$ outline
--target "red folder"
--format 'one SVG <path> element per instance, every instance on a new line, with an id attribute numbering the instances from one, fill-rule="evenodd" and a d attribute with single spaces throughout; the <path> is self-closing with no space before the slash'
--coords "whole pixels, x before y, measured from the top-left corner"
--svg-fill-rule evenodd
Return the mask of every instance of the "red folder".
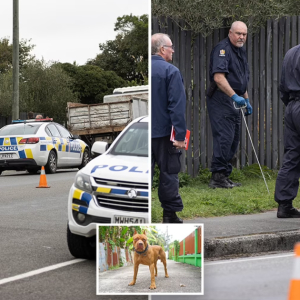
<path id="1" fill-rule="evenodd" d="M 185 150 L 188 150 L 188 148 L 190 137 L 190 131 L 188 130 L 186 130 L 186 137 L 185 135 L 186 146 Z M 173 125 L 171 131 L 170 141 L 174 142 L 175 140 L 175 131 Z"/>

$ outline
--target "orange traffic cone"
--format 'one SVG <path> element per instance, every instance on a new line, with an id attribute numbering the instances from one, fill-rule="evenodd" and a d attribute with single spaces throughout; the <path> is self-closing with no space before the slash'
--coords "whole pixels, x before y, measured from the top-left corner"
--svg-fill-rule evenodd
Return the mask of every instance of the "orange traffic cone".
<path id="1" fill-rule="evenodd" d="M 36 188 L 49 188 L 51 187 L 47 185 L 47 182 L 45 172 L 44 166 L 42 166 L 40 177 L 40 179 L 39 186 Z"/>
<path id="2" fill-rule="evenodd" d="M 292 279 L 290 283 L 290 287 L 289 296 L 288 300 L 296 300 L 300 299 L 300 243 L 297 243 L 295 246 L 296 263 L 294 267 L 294 271 Z"/>

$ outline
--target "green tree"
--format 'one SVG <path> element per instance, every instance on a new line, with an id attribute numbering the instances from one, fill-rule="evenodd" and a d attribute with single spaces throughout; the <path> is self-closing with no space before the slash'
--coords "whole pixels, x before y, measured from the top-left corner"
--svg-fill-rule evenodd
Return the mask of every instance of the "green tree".
<path id="1" fill-rule="evenodd" d="M 0 73 L 0 114 L 5 117 L 11 116 L 12 108 L 12 94 L 13 88 L 12 84 L 13 84 L 12 74 L 12 70 L 9 70 L 5 73 Z"/>
<path id="2" fill-rule="evenodd" d="M 238 0 L 214 0 L 210 1 L 204 0 L 183 0 L 179 1 L 169 0 L 152 0 L 152 15 L 156 17 L 167 17 L 178 23 L 180 27 L 184 26 L 184 29 L 191 29 L 196 33 L 200 33 L 205 36 L 210 34 L 214 29 L 223 28 L 228 28 L 232 22 L 238 20 L 243 21 L 248 25 L 249 32 L 253 32 L 264 26 L 267 19 L 272 18 L 277 18 L 290 15 L 296 15 L 300 13 L 300 4 L 298 0 L 288 0 L 284 1 L 280 0 L 254 0 L 250 1 Z M 185 25 L 182 25 L 181 20 L 185 21 Z M 161 25 L 164 26 L 163 22 Z"/>
<path id="3" fill-rule="evenodd" d="M 52 117 L 57 123 L 64 123 L 66 120 L 66 112 L 67 102 L 78 102 L 78 98 L 71 88 L 73 83 L 72 79 L 64 72 L 60 66 L 55 64 L 49 65 L 42 61 L 37 61 L 37 60 L 27 65 L 27 67 L 23 70 L 20 85 L 20 111 L 29 111 L 42 112 L 46 116 Z"/>
<path id="4" fill-rule="evenodd" d="M 62 63 L 64 64 L 59 64 L 63 69 L 73 80 L 73 84 L 72 86 L 73 92 L 77 94 L 81 103 L 88 104 L 99 103 L 103 102 L 103 97 L 106 95 L 111 94 L 115 88 L 123 87 L 127 85 L 126 81 L 121 78 L 122 77 L 117 76 L 115 72 L 111 71 L 105 71 L 98 66 L 94 65 L 89 65 L 77 66 L 72 64 L 66 63 Z"/>
<path id="5" fill-rule="evenodd" d="M 100 67 L 104 70 L 108 70 L 115 71 L 117 75 L 118 75 L 128 82 L 139 84 L 147 84 L 148 80 L 148 15 L 143 15 L 139 17 L 131 15 L 125 15 L 122 17 L 118 17 L 114 30 L 118 32 L 115 40 L 110 40 L 105 43 L 99 44 L 99 47 L 102 52 L 97 55 L 95 59 L 89 61 L 88 64 L 96 65 Z"/>
<path id="6" fill-rule="evenodd" d="M 0 40 L 0 72 L 1 74 L 7 72 L 12 69 L 13 46 L 13 45 L 9 43 L 9 39 L 7 38 L 3 38 L 1 39 Z M 24 67 L 29 63 L 33 61 L 34 57 L 35 56 L 30 53 L 34 46 L 35 45 L 30 44 L 30 40 L 21 40 L 19 44 L 19 59 L 20 73 Z"/>

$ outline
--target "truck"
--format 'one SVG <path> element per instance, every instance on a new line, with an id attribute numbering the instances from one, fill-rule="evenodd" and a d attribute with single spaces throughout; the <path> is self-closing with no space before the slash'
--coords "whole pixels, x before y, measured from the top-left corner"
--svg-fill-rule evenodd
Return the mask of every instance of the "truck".
<path id="1" fill-rule="evenodd" d="M 110 145 L 122 130 L 133 120 L 141 116 L 148 115 L 148 85 L 141 86 L 120 88 L 115 89 L 112 95 L 104 96 L 103 103 L 93 104 L 85 104 L 68 102 L 67 105 L 68 129 L 74 135 L 78 135 L 91 147 L 95 141 L 105 141 Z"/>

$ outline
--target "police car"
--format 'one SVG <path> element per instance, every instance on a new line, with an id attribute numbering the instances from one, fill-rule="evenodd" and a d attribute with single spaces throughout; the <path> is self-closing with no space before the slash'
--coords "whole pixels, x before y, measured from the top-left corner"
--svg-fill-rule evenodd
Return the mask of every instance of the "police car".
<path id="1" fill-rule="evenodd" d="M 50 118 L 45 119 L 17 120 L 10 124 L 5 126 L 0 129 L 0 174 L 6 170 L 26 170 L 30 173 L 36 173 L 41 170 L 41 166 L 45 166 L 46 173 L 55 173 L 57 168 L 84 167 L 90 159 L 90 152 L 87 144 L 78 138 L 78 136 L 74 136 L 65 128 L 61 125 L 55 122 Z"/>
<path id="2" fill-rule="evenodd" d="M 91 161 L 82 169 L 76 175 L 75 181 L 70 190 L 68 201 L 68 220 L 67 237 L 69 250 L 72 255 L 79 258 L 94 258 L 96 253 L 95 246 L 96 223 L 137 224 L 148 223 L 148 126 L 148 117 L 140 117 L 131 122 L 121 133 L 107 151 L 108 144 L 105 142 L 95 142 L 92 147 L 92 153 L 102 154 Z"/>

